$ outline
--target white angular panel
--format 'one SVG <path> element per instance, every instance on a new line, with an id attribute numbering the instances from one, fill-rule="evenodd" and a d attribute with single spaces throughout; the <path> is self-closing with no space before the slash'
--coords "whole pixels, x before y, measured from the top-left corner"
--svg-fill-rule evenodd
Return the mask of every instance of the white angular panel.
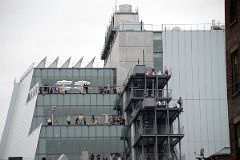
<path id="1" fill-rule="evenodd" d="M 95 57 L 94 57 L 85 68 L 93 68 L 93 64 L 95 59 Z"/>
<path id="2" fill-rule="evenodd" d="M 47 56 L 37 65 L 36 69 L 37 68 L 45 68 Z"/>
<path id="3" fill-rule="evenodd" d="M 57 57 L 54 61 L 48 68 L 57 68 L 57 64 L 58 64 L 59 57 Z"/>
<path id="4" fill-rule="evenodd" d="M 73 68 L 81 68 L 81 63 L 82 65 L 83 56 L 75 65 Z"/>
<path id="5" fill-rule="evenodd" d="M 69 63 L 70 65 L 71 56 L 62 66 L 61 68 L 69 68 Z"/>

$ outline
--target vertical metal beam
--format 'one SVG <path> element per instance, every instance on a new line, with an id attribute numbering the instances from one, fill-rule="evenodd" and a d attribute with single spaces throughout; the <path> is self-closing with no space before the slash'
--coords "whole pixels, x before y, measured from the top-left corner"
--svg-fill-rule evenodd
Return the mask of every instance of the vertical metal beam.
<path id="1" fill-rule="evenodd" d="M 142 142 L 142 158 L 140 159 L 144 160 L 144 147 L 143 138 L 141 138 Z"/>
<path id="2" fill-rule="evenodd" d="M 179 113 L 178 115 L 178 133 L 181 134 L 180 131 L 181 133 L 180 126 L 180 122 Z M 179 160 L 181 160 L 181 139 L 179 142 Z"/>
<path id="3" fill-rule="evenodd" d="M 156 95 L 157 99 L 159 96 L 159 92 L 158 88 L 159 90 L 158 85 L 158 76 L 156 76 L 156 93 L 157 91 Z"/>
<path id="4" fill-rule="evenodd" d="M 147 79 L 145 74 L 144 79 L 144 94 L 148 95 L 146 94 L 148 94 L 147 91 Z"/>
<path id="5" fill-rule="evenodd" d="M 154 134 L 157 134 L 157 112 L 155 107 L 154 110 Z"/>
<path id="6" fill-rule="evenodd" d="M 155 148 L 154 152 L 155 156 L 155 160 L 158 160 L 158 144 L 157 140 L 158 142 L 158 138 L 159 137 L 155 136 Z"/>
<path id="7" fill-rule="evenodd" d="M 171 156 L 171 152 L 170 139 L 170 135 L 169 137 L 170 133 L 170 129 L 169 114 L 169 110 L 168 95 L 168 83 L 166 84 L 167 98 L 166 96 L 167 100 L 166 102 L 167 106 L 167 122 L 168 136 L 168 159 L 172 159 L 170 158 Z"/>

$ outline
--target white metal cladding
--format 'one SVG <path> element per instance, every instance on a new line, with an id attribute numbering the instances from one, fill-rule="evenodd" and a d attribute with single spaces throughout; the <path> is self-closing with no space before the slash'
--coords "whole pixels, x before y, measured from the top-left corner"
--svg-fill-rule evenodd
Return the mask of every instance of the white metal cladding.
<path id="1" fill-rule="evenodd" d="M 185 134 L 182 143 L 182 153 L 186 160 L 195 159 L 194 152 L 199 153 L 200 149 L 204 148 L 206 156 L 218 151 L 222 148 L 229 145 L 228 115 L 227 108 L 226 72 L 225 65 L 225 30 L 192 31 L 167 31 L 163 32 L 163 64 L 169 67 L 172 73 L 172 77 L 168 87 L 173 89 L 172 97 L 176 99 L 181 96 L 183 99 L 183 104 L 184 112 L 182 117 L 181 115 L 181 123 L 184 127 Z"/>
<path id="2" fill-rule="evenodd" d="M 33 72 L 33 68 L 19 83 L 15 84 L 16 90 L 15 88 L 12 96 L 10 108 L 7 116 L 7 120 L 3 135 L 1 146 L 1 152 L 0 159 L 6 159 L 9 157 L 22 157 L 25 159 L 34 159 L 35 153 L 37 147 L 38 139 L 40 132 L 40 127 L 33 132 L 29 135 L 29 130 L 31 125 L 32 119 L 34 112 L 37 96 L 33 97 L 28 103 L 27 99 L 30 87 Z"/>

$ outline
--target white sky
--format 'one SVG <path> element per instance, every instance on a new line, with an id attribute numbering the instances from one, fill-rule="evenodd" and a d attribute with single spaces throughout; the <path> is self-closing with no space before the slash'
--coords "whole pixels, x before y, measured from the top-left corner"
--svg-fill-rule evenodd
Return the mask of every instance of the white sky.
<path id="1" fill-rule="evenodd" d="M 25 0 L 0 0 L 0 76 L 1 74 L 0 82 L 1 86 L 0 99 L 0 138 L 4 126 L 13 87 L 13 82 L 15 77 L 20 77 L 32 62 L 39 62 L 46 56 L 48 56 L 47 62 L 52 62 L 58 55 L 60 58 L 60 62 L 64 62 L 72 55 L 72 62 L 77 62 L 83 56 L 85 56 L 84 61 L 88 61 L 97 55 L 96 61 L 100 62 L 100 54 L 103 46 L 105 31 L 115 7 L 115 0 Z M 146 24 L 152 24 L 156 25 L 167 24 L 180 24 L 211 23 L 212 18 L 224 23 L 224 0 L 117 0 L 118 5 L 127 3 L 133 5 L 133 9 L 138 8 L 140 18 Z"/>

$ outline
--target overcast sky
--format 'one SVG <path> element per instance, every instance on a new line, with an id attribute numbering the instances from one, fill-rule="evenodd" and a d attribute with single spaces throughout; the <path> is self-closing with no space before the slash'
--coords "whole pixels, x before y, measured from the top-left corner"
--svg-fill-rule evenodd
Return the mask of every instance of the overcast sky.
<path id="1" fill-rule="evenodd" d="M 72 55 L 72 62 L 76 62 L 84 55 L 84 61 L 88 61 L 95 56 L 97 56 L 96 61 L 100 62 L 100 54 L 103 46 L 105 31 L 115 7 L 115 0 L 25 0 L 0 0 L 0 76 L 1 74 L 0 82 L 1 86 L 0 99 L 0 138 L 4 126 L 13 87 L 13 82 L 15 77 L 20 77 L 27 68 L 34 62 L 39 62 L 46 56 L 48 57 L 47 61 L 51 63 L 58 55 L 60 58 L 60 62 L 64 62 Z M 211 19 L 224 23 L 224 0 L 118 0 L 116 4 L 132 4 L 134 9 L 138 8 L 140 18 L 146 24 L 152 24 L 156 25 L 167 24 L 182 24 L 211 23 Z"/>

